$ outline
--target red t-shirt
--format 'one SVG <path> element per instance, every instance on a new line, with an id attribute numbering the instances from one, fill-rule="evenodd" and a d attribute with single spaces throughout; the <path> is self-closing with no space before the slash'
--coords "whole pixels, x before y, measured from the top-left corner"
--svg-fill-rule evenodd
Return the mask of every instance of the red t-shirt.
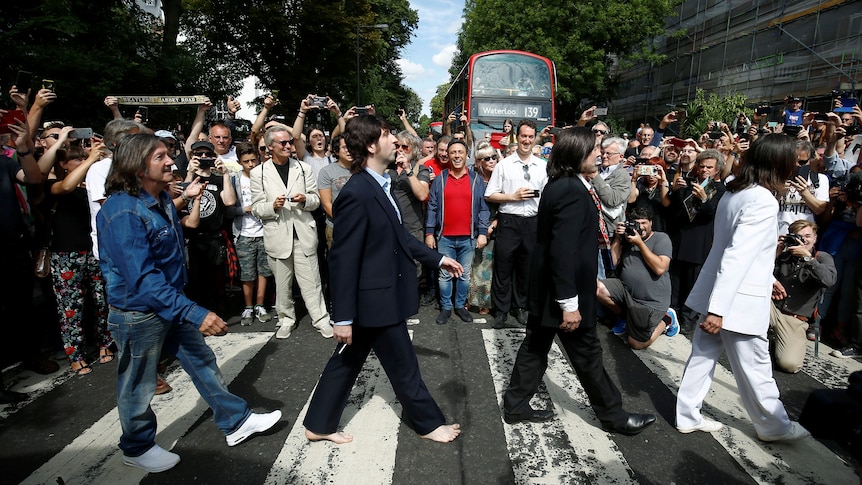
<path id="1" fill-rule="evenodd" d="M 459 178 L 454 178 L 450 172 L 445 185 L 443 196 L 443 227 L 442 236 L 471 236 L 472 200 L 472 196 L 469 173 L 465 172 L 463 176 Z"/>
<path id="2" fill-rule="evenodd" d="M 439 176 L 444 169 L 448 168 L 448 164 L 441 164 L 436 158 L 432 158 L 424 163 L 425 166 L 429 168 L 429 169 L 435 176 Z"/>

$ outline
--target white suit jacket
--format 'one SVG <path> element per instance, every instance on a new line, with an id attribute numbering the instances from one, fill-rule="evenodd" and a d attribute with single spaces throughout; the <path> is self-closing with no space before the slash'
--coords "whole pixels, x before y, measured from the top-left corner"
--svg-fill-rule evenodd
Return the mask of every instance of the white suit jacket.
<path id="1" fill-rule="evenodd" d="M 749 335 L 766 335 L 768 329 L 775 254 L 778 236 L 777 227 L 778 202 L 770 191 L 760 186 L 753 186 L 735 193 L 727 192 L 719 202 L 715 218 L 715 227 L 712 247 L 686 303 L 688 307 L 704 315 L 712 313 L 723 317 L 723 329 Z"/>
<path id="2" fill-rule="evenodd" d="M 288 259 L 295 249 L 308 256 L 316 253 L 318 244 L 316 224 L 311 212 L 320 206 L 320 200 L 314 174 L 309 164 L 293 159 L 289 159 L 290 166 L 287 187 L 283 182 L 273 163 L 268 161 L 254 168 L 250 174 L 252 198 L 252 213 L 262 221 L 264 226 L 264 243 L 266 252 L 271 258 Z M 275 198 L 285 194 L 289 199 L 280 210 L 274 211 L 273 204 Z M 304 204 L 290 202 L 290 197 L 298 193 L 304 193 L 307 199 Z M 298 244 L 298 248 L 294 248 L 295 240 Z"/>

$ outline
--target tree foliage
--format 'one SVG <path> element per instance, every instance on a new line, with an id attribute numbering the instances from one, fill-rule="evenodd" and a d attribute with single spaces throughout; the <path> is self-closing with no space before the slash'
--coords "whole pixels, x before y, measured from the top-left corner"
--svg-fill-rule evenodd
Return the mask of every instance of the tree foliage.
<path id="1" fill-rule="evenodd" d="M 687 115 L 682 125 L 684 136 L 696 139 L 708 130 L 709 121 L 718 121 L 730 124 L 736 118 L 739 113 L 744 113 L 750 118 L 753 114 L 753 110 L 745 105 L 748 96 L 741 93 L 725 96 L 719 96 L 714 93 L 707 94 L 703 89 L 697 88 L 694 100 L 687 104 Z"/>
<path id="2" fill-rule="evenodd" d="M 523 50 L 547 57 L 555 62 L 557 71 L 557 97 L 560 110 L 558 118 L 575 121 L 580 113 L 579 101 L 583 98 L 598 101 L 612 99 L 618 80 L 611 74 L 614 63 L 619 59 L 643 58 L 651 55 L 650 40 L 664 32 L 664 20 L 682 0 L 583 0 L 576 2 L 539 2 L 514 12 L 511 2 L 500 0 L 466 0 L 465 20 L 457 42 L 459 53 L 453 60 L 450 72 L 455 77 L 470 55 L 484 51 L 502 49 Z"/>

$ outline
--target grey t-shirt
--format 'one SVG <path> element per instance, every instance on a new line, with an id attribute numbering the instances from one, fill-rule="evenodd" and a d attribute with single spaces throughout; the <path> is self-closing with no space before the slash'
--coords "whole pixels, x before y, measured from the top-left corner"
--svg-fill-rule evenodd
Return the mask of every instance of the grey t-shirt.
<path id="1" fill-rule="evenodd" d="M 351 176 L 350 170 L 342 166 L 338 163 L 333 163 L 327 165 L 321 169 L 318 178 L 318 189 L 330 189 L 332 192 L 332 202 L 334 203 L 342 188 L 347 182 Z M 326 224 L 332 228 L 333 222 L 327 214 Z"/>
<path id="2" fill-rule="evenodd" d="M 418 200 L 415 196 L 411 188 L 409 179 L 405 171 L 399 175 L 395 169 L 389 169 L 387 170 L 392 180 L 391 192 L 400 207 L 402 217 L 403 225 L 409 232 L 414 233 L 425 230 L 425 206 L 424 201 Z M 430 173 L 428 168 L 423 165 L 416 165 L 413 169 L 417 179 L 430 185 Z"/>
<path id="3" fill-rule="evenodd" d="M 636 247 L 623 242 L 624 246 L 619 267 L 620 278 L 627 289 L 634 299 L 647 306 L 657 310 L 666 311 L 670 305 L 671 289 L 669 272 L 665 271 L 661 276 L 657 276 L 651 272 L 643 258 L 640 250 Z M 672 253 L 672 244 L 668 235 L 661 232 L 655 232 L 644 243 L 655 255 L 671 257 Z"/>
<path id="4" fill-rule="evenodd" d="M 323 157 L 317 157 L 313 156 L 309 150 L 305 155 L 303 161 L 309 164 L 312 168 L 313 172 L 316 177 L 319 177 L 321 170 L 325 167 L 333 164 L 337 164 L 335 158 L 327 156 Z"/>

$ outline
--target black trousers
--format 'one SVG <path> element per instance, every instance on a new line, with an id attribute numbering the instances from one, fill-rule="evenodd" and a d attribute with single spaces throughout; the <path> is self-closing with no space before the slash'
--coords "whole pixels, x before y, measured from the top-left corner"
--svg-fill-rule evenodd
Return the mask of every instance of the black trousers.
<path id="1" fill-rule="evenodd" d="M 502 213 L 498 213 L 498 224 L 495 234 L 493 272 L 491 290 L 492 302 L 498 314 L 506 314 L 513 308 L 527 309 L 527 283 L 529 275 L 531 257 L 536 244 L 537 232 L 537 217 L 521 217 Z"/>
<path id="2" fill-rule="evenodd" d="M 606 372 L 602 360 L 602 350 L 595 326 L 579 328 L 573 332 L 563 332 L 559 329 L 535 325 L 531 321 L 527 328 L 525 338 L 519 349 L 509 384 L 503 399 L 504 411 L 511 414 L 517 414 L 524 411 L 538 388 L 548 364 L 548 353 L 555 336 L 559 337 L 565 351 L 590 401 L 592 407 L 601 423 L 606 427 L 616 427 L 624 425 L 629 415 L 623 410 L 621 394 Z"/>
<path id="3" fill-rule="evenodd" d="M 352 345 L 348 346 L 341 354 L 335 351 L 325 367 L 311 401 L 303 425 L 313 433 L 324 435 L 336 432 L 352 388 L 371 350 L 373 349 L 389 379 L 403 410 L 418 434 L 425 435 L 445 423 L 445 417 L 422 380 L 415 351 L 407 330 L 406 322 L 384 327 L 365 327 L 353 325 Z"/>

